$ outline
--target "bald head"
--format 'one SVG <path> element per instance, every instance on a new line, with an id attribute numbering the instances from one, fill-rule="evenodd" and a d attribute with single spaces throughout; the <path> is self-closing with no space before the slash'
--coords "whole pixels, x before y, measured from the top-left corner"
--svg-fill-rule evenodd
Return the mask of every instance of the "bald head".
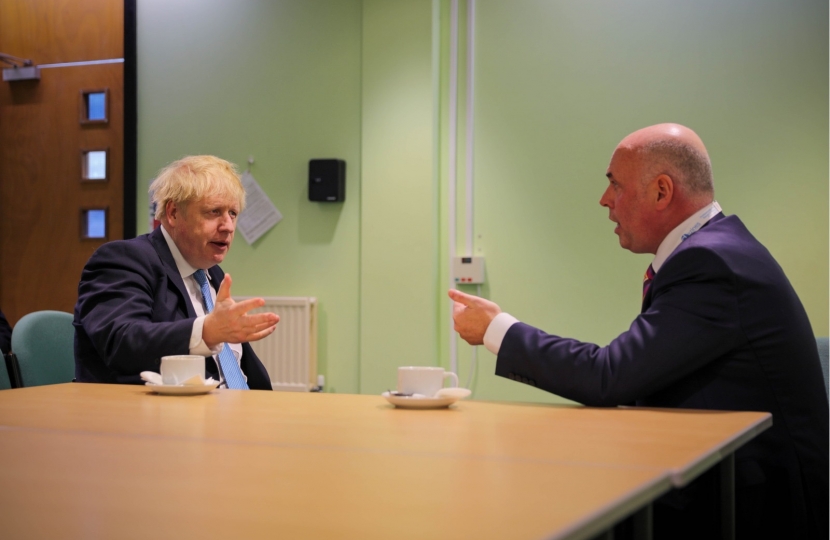
<path id="1" fill-rule="evenodd" d="M 665 123 L 651 126 L 638 130 L 624 138 L 616 148 L 629 151 L 638 157 L 647 172 L 647 178 L 666 173 L 675 183 L 681 195 L 695 200 L 699 199 L 707 205 L 714 197 L 713 177 L 708 153 L 701 139 L 693 130 L 679 124 Z"/>
<path id="2" fill-rule="evenodd" d="M 672 141 L 692 147 L 703 155 L 708 157 L 706 149 L 702 141 L 696 133 L 689 128 L 679 124 L 669 123 L 664 123 L 643 128 L 632 133 L 624 138 L 621 142 L 619 146 L 625 146 L 634 148 L 659 141 Z"/>
<path id="3" fill-rule="evenodd" d="M 614 231 L 619 237 L 621 246 L 636 253 L 655 253 L 666 235 L 695 212 L 713 201 L 714 195 L 711 168 L 707 152 L 701 140 L 691 129 L 675 124 L 661 124 L 640 129 L 624 138 L 614 151 L 606 174 L 609 184 L 600 200 L 600 204 L 609 209 L 609 219 L 618 224 Z"/>

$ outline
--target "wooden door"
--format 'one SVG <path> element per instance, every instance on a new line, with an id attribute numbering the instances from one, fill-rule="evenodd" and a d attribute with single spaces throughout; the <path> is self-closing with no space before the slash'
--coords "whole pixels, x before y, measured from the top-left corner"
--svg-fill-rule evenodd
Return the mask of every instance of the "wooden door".
<path id="1" fill-rule="evenodd" d="M 46 309 L 72 312 L 77 298 L 77 287 L 81 271 L 93 251 L 105 241 L 123 238 L 124 186 L 124 0 L 0 0 L 0 52 L 29 59 L 42 68 L 40 81 L 0 82 L 0 307 L 12 324 L 29 312 Z M 82 211 L 86 209 L 107 209 L 107 236 L 104 240 L 82 238 Z M 106 180 L 84 181 L 82 163 L 84 151 L 107 150 Z M 106 122 L 81 122 L 85 116 L 84 91 L 106 90 Z"/>

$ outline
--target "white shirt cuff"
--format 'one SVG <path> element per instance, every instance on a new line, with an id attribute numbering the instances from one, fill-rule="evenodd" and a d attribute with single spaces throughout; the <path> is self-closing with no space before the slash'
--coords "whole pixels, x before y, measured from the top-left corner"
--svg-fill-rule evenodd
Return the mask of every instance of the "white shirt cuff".
<path id="1" fill-rule="evenodd" d="M 211 356 L 218 354 L 222 349 L 224 344 L 220 343 L 212 349 L 207 346 L 202 337 L 203 327 L 206 314 L 205 316 L 197 317 L 194 321 L 189 345 L 190 355 Z"/>
<path id="2" fill-rule="evenodd" d="M 498 355 L 504 337 L 511 326 L 520 321 L 511 315 L 502 311 L 490 323 L 486 331 L 483 339 L 485 347 L 494 354 Z"/>

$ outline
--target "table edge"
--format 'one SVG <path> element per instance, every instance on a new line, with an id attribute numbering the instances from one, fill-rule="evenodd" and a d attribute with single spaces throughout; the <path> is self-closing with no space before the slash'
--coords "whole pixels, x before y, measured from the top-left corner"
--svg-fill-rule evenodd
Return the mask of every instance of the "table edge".
<path id="1" fill-rule="evenodd" d="M 769 412 L 765 416 L 757 420 L 742 431 L 723 441 L 712 451 L 694 460 L 685 467 L 671 470 L 671 482 L 676 487 L 683 487 L 731 454 L 755 437 L 772 426 L 772 416 Z"/>

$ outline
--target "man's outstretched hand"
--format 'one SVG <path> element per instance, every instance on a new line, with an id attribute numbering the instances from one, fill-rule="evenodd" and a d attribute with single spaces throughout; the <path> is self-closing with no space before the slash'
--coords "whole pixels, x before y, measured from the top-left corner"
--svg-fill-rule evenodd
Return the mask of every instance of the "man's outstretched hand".
<path id="1" fill-rule="evenodd" d="M 482 345 L 484 335 L 490 323 L 501 311 L 498 305 L 488 300 L 452 289 L 448 291 L 450 298 L 454 301 L 453 312 L 454 328 L 462 338 L 471 345 Z"/>
<path id="2" fill-rule="evenodd" d="M 260 313 L 249 315 L 250 310 L 263 306 L 266 302 L 261 298 L 255 298 L 237 302 L 231 298 L 230 290 L 232 282 L 231 275 L 226 273 L 217 293 L 214 310 L 205 317 L 202 336 L 208 347 L 212 348 L 221 343 L 240 343 L 260 340 L 269 335 L 274 331 L 279 320 L 279 316 L 273 313 Z"/>

